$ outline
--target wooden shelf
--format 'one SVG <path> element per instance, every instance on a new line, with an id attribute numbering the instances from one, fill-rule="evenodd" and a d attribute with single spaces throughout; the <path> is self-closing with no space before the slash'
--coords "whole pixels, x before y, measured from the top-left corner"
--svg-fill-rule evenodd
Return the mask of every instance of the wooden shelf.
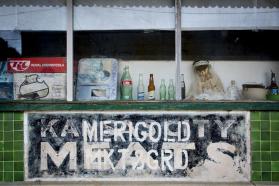
<path id="1" fill-rule="evenodd" d="M 98 111 L 113 110 L 172 110 L 224 110 L 228 111 L 233 110 L 243 110 L 274 111 L 279 110 L 279 101 L 252 101 L 247 100 L 243 101 L 163 101 L 165 102 L 159 101 L 103 101 L 85 102 L 81 102 L 73 101 L 75 102 L 57 101 L 0 101 L 0 111 L 43 111 L 66 110 L 79 110 L 77 111 L 86 110 Z"/>

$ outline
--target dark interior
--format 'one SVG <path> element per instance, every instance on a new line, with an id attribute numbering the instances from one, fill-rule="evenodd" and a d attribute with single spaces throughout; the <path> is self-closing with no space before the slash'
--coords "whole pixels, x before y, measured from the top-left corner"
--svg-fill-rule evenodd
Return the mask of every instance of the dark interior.
<path id="1" fill-rule="evenodd" d="M 109 57 L 126 60 L 175 60 L 175 31 L 158 31 L 148 30 L 146 31 L 76 31 L 74 34 L 74 58 L 77 60 L 86 57 Z M 277 46 L 279 42 L 279 31 L 266 30 L 250 31 L 182 31 L 182 50 L 183 60 L 194 60 L 198 59 L 219 60 L 279 60 L 279 54 Z M 22 48 L 24 57 L 47 56 L 66 56 L 66 32 L 22 32 Z"/>

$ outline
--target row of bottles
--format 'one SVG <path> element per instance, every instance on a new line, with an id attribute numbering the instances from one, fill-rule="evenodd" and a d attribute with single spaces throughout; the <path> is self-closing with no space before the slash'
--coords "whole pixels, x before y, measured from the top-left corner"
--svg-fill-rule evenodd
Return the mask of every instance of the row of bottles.
<path id="1" fill-rule="evenodd" d="M 133 85 L 130 73 L 129 72 L 129 67 L 125 65 L 124 71 L 121 78 L 120 95 L 121 93 L 120 99 L 123 100 L 131 100 L 133 99 L 132 95 L 133 89 Z M 161 79 L 161 82 L 159 90 L 159 99 L 162 100 L 175 100 L 175 88 L 174 84 L 173 79 L 169 80 L 168 86 L 166 86 L 165 79 Z M 143 74 L 139 73 L 139 79 L 137 89 L 137 100 L 145 100 L 145 89 L 143 81 Z M 154 78 L 153 74 L 150 74 L 148 87 L 147 98 L 149 100 L 155 100 L 155 90 Z M 184 76 L 182 73 L 181 78 L 181 91 L 182 99 L 185 99 L 185 87 Z"/>
<path id="2" fill-rule="evenodd" d="M 173 81 L 173 79 L 170 79 L 169 82 L 168 87 L 166 87 L 165 79 L 161 79 L 161 82 L 159 90 L 159 99 L 162 100 L 175 100 L 175 89 Z M 155 100 L 155 87 L 153 74 L 150 74 L 148 88 L 148 100 Z M 137 96 L 138 100 L 144 100 L 144 96 L 145 92 L 144 91 L 144 87 L 142 78 L 142 74 L 140 74 L 139 77 L 139 82 L 137 92 Z"/>
<path id="3" fill-rule="evenodd" d="M 132 100 L 133 98 L 132 94 L 133 90 L 133 85 L 131 77 L 129 71 L 129 67 L 125 66 L 123 74 L 121 78 L 121 85 L 120 90 L 121 95 L 120 99 L 123 100 Z M 165 79 L 161 79 L 161 83 L 159 89 L 159 99 L 162 100 L 175 100 L 175 88 L 174 84 L 173 79 L 169 80 L 168 86 L 166 86 L 166 84 Z M 230 85 L 227 89 L 226 93 L 225 98 L 229 100 L 238 100 L 242 98 L 242 94 L 240 89 L 237 87 L 236 82 L 232 80 Z M 145 100 L 145 87 L 143 81 L 143 74 L 139 74 L 139 79 L 137 89 L 137 100 Z M 155 87 L 153 74 L 150 74 L 147 95 L 147 100 L 155 100 Z M 269 87 L 267 87 L 269 91 L 268 95 L 279 95 L 278 86 L 276 82 L 275 73 L 271 72 L 271 82 Z M 186 92 L 185 87 L 184 76 L 185 75 L 181 74 L 181 99 L 185 99 L 186 95 L 185 94 Z"/>
<path id="4" fill-rule="evenodd" d="M 173 83 L 173 79 L 170 79 L 169 82 L 168 88 L 166 88 L 165 81 L 163 78 L 161 81 L 159 96 L 160 96 L 160 100 L 175 100 L 175 88 Z"/>

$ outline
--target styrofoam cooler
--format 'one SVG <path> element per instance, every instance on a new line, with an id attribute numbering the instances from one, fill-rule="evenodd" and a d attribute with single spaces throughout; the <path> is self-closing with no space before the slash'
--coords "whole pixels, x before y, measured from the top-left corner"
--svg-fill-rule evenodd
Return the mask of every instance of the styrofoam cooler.
<path id="1" fill-rule="evenodd" d="M 78 68 L 77 82 L 76 93 L 76 99 L 81 101 L 98 100 L 116 100 L 117 96 L 117 92 L 118 70 L 118 60 L 111 58 L 84 58 L 79 61 Z"/>
<path id="2" fill-rule="evenodd" d="M 13 73 L 14 81 L 13 85 L 14 93 L 14 99 L 17 100 L 27 99 L 36 100 L 42 100 L 57 99 L 62 100 L 66 99 L 66 58 L 62 57 L 38 57 L 36 58 L 15 58 L 9 59 L 8 70 L 9 72 Z"/>

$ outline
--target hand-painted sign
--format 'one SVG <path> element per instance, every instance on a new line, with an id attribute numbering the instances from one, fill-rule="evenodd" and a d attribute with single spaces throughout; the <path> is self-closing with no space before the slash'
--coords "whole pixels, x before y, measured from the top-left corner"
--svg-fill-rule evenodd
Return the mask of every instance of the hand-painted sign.
<path id="1" fill-rule="evenodd" d="M 146 180 L 165 180 L 194 181 L 249 181 L 250 179 L 249 113 L 245 112 L 50 112 L 46 113 L 30 112 L 25 114 L 25 172 L 26 180 Z"/>

